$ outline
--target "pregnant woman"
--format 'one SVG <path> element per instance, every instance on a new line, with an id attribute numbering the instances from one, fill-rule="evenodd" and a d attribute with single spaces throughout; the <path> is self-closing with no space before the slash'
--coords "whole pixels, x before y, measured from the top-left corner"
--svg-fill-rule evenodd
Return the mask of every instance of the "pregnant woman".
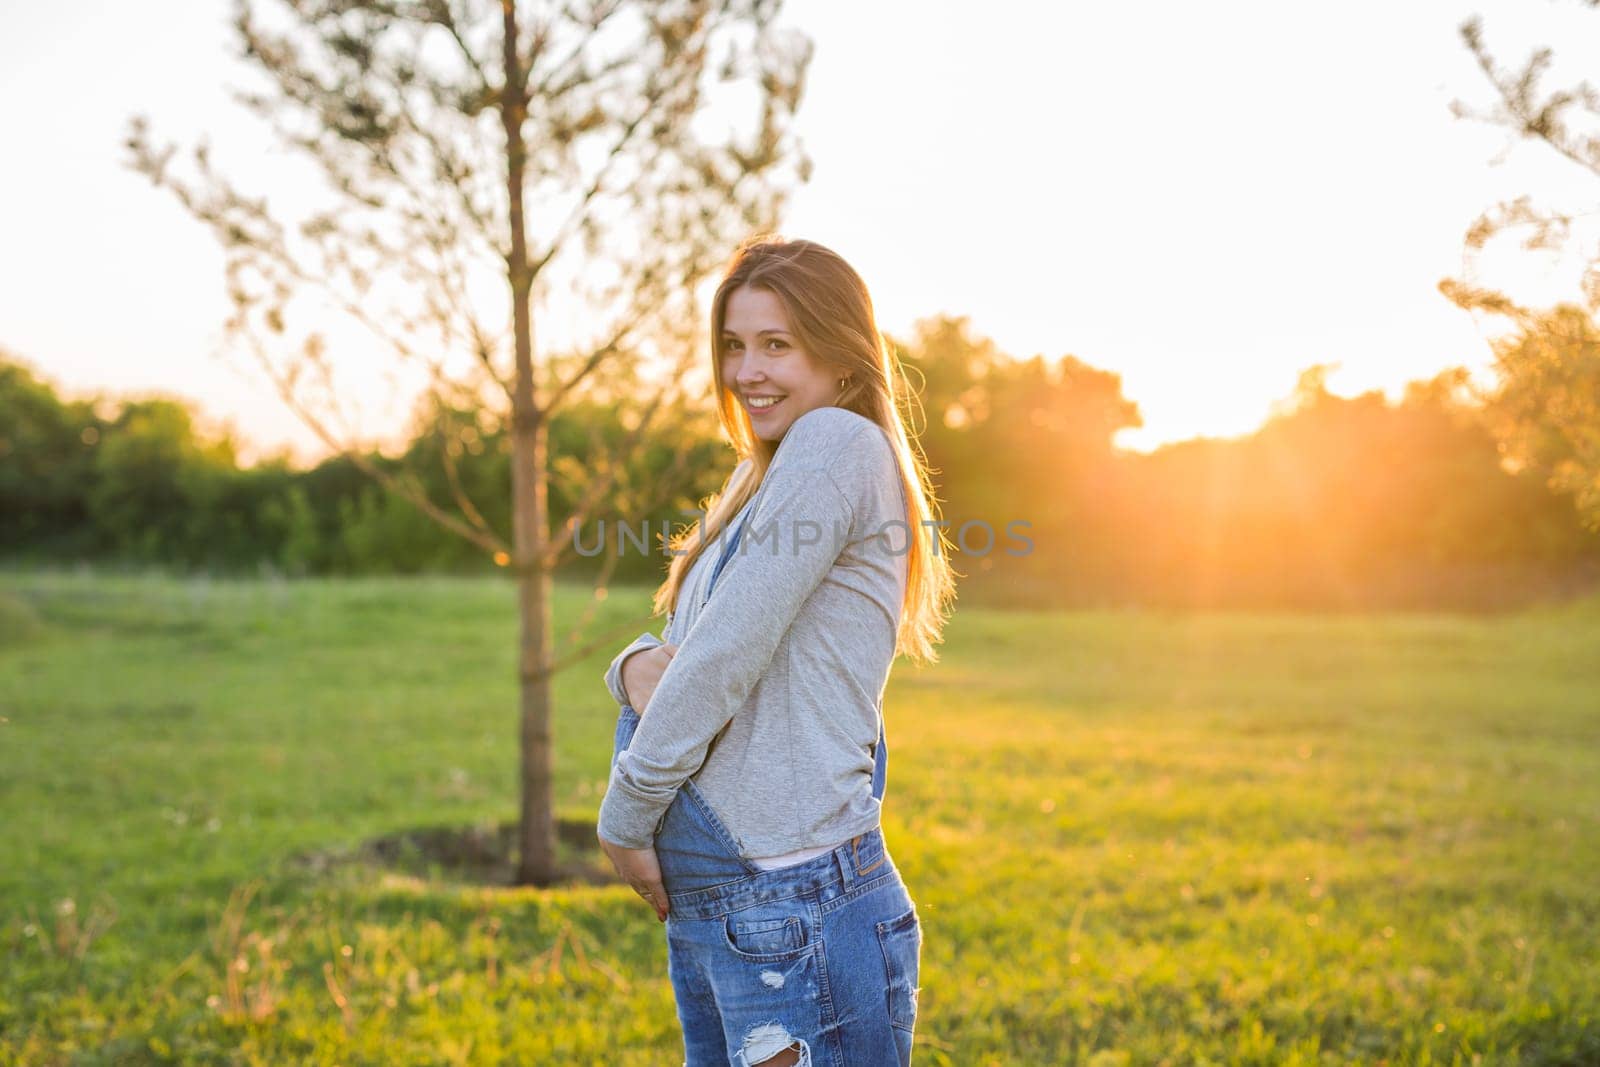
<path id="1" fill-rule="evenodd" d="M 900 407 L 910 396 L 893 353 L 877 329 L 869 293 L 857 273 L 837 254 L 817 243 L 766 236 L 747 241 L 735 254 L 712 302 L 713 376 L 720 419 L 740 459 L 700 524 L 672 542 L 673 560 L 654 606 L 668 615 L 663 640 L 645 632 L 614 659 L 605 680 L 620 709 L 609 783 L 596 831 L 611 863 L 666 924 L 669 974 L 684 1035 L 686 1065 L 885 1067 L 910 1064 L 919 984 L 922 923 L 879 828 L 888 763 L 881 699 L 896 654 L 931 663 L 953 596 L 953 577 L 925 465 L 906 432 Z"/>

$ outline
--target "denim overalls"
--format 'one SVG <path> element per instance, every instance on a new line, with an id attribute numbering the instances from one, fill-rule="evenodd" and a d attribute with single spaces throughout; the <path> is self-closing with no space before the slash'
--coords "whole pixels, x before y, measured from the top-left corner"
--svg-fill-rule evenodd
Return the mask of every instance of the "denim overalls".
<path id="1" fill-rule="evenodd" d="M 737 843 L 690 778 L 682 785 L 657 826 L 655 847 L 668 897 L 667 935 L 669 971 L 685 1042 L 685 1067 L 755 1067 L 789 1048 L 798 1050 L 797 1067 L 909 1067 L 916 1019 L 922 930 L 916 910 L 877 826 L 829 852 L 789 866 L 766 871 L 740 856 Z M 612 762 L 630 744 L 641 716 L 624 703 L 617 724 Z M 882 800 L 886 785 L 887 754 L 881 712 L 872 783 L 872 794 Z M 738 541 L 743 522 L 736 527 L 712 572 L 706 596 Z"/>

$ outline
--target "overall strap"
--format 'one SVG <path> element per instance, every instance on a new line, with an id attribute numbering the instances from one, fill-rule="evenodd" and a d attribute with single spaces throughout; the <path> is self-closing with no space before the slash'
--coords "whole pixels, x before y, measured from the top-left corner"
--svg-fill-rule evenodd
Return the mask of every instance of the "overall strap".
<path id="1" fill-rule="evenodd" d="M 872 795 L 882 801 L 886 787 L 887 756 L 886 737 L 881 700 L 878 707 L 880 728 L 878 738 L 875 744 L 874 765 L 872 780 Z"/>
<path id="2" fill-rule="evenodd" d="M 749 512 L 747 510 L 736 525 L 715 565 L 707 586 L 706 597 L 708 599 L 716 580 L 727 561 L 737 546 L 744 523 L 748 518 Z"/>

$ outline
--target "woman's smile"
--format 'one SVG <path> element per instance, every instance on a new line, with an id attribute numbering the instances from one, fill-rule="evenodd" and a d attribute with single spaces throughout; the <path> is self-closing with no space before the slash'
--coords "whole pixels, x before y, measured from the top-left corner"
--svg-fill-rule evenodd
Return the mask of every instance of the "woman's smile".
<path id="1" fill-rule="evenodd" d="M 776 407 L 783 397 L 770 395 L 752 395 L 746 397 L 746 406 L 752 418 L 762 416 Z"/>

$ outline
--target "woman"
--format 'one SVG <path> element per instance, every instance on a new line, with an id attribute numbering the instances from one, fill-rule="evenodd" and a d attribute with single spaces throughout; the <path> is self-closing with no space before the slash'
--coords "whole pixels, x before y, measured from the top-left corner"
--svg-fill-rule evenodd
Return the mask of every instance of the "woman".
<path id="1" fill-rule="evenodd" d="M 664 642 L 646 632 L 616 656 L 605 679 L 620 708 L 610 781 L 596 831 L 614 866 L 666 923 L 669 966 L 689 1067 L 712 1064 L 868 1067 L 910 1063 L 922 940 L 920 919 L 879 829 L 887 762 L 880 699 L 896 653 L 931 663 L 954 589 L 925 466 L 908 438 L 896 400 L 908 394 L 896 361 L 877 329 L 866 285 L 840 256 L 813 242 L 760 236 L 737 250 L 712 302 L 713 374 L 721 420 L 742 459 L 700 525 L 673 542 L 674 558 L 654 605 L 669 612 Z"/>

